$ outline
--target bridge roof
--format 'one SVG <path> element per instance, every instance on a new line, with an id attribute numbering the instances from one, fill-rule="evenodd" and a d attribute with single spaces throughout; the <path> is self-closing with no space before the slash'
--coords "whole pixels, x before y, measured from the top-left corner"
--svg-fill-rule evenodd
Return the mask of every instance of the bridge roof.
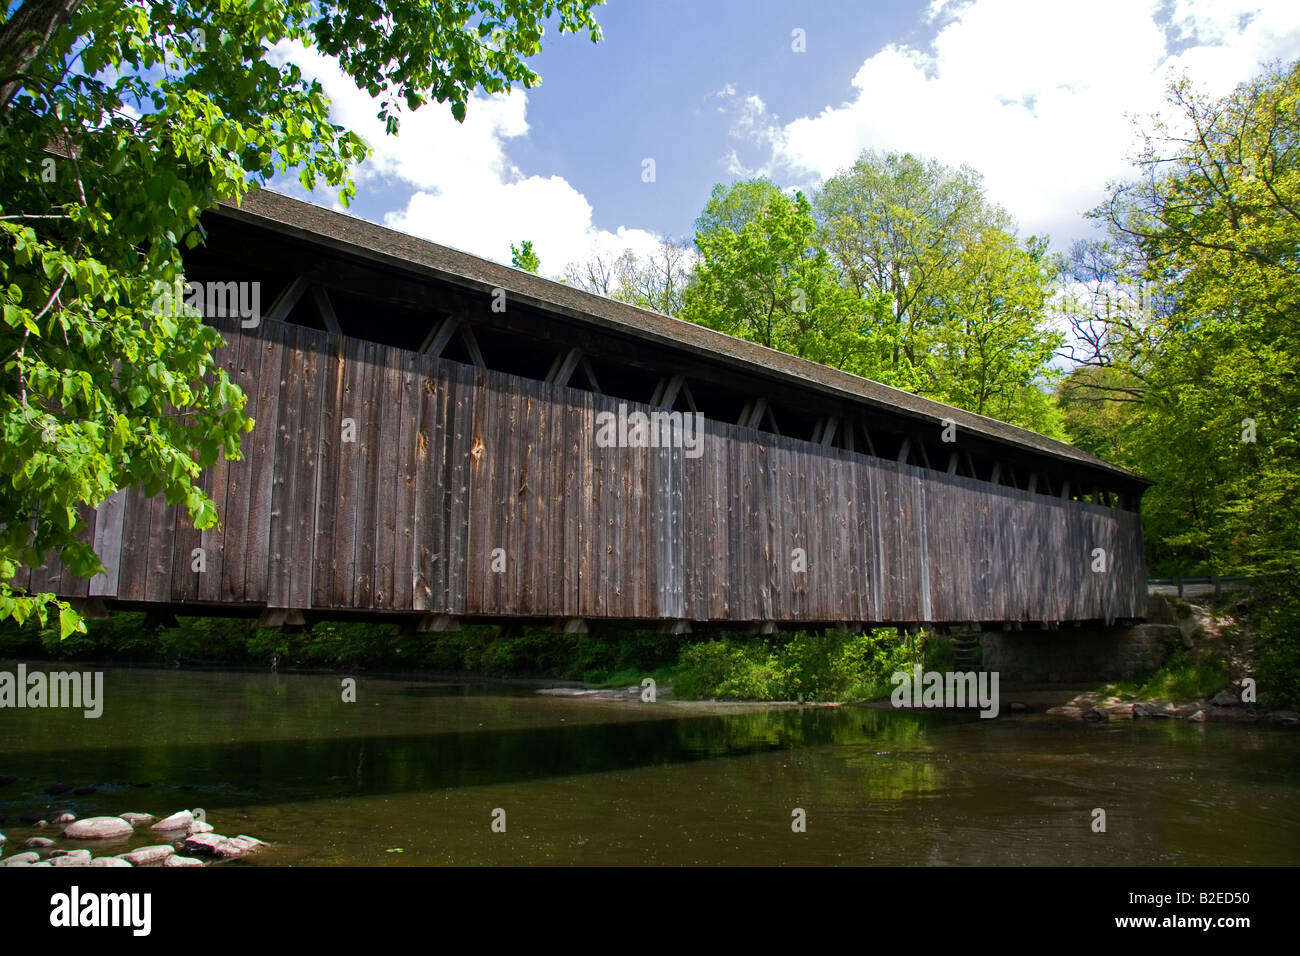
<path id="1" fill-rule="evenodd" d="M 693 353 L 702 358 L 753 373 L 775 376 L 792 384 L 936 426 L 948 418 L 960 427 L 1022 453 L 1029 452 L 1106 474 L 1130 484 L 1149 485 L 1151 481 L 1070 445 L 990 417 L 983 416 L 691 323 L 608 298 L 348 215 L 260 188 L 245 195 L 241 207 L 227 202 L 217 211 L 225 216 L 414 274 L 421 274 L 483 293 L 499 287 L 511 297 L 538 308 L 599 327 Z"/>

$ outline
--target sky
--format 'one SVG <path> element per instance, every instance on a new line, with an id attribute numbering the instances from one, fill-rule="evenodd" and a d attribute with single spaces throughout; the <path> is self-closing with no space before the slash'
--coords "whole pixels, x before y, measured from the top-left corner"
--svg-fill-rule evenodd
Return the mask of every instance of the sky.
<path id="1" fill-rule="evenodd" d="M 933 0 L 887 3 L 840 0 L 611 0 L 595 13 L 605 35 L 600 43 L 548 29 L 541 54 L 528 61 L 544 81 L 535 89 L 471 98 L 464 124 L 456 123 L 446 106 L 432 104 L 404 117 L 399 136 L 387 137 L 375 116 L 379 107 L 326 60 L 309 51 L 282 47 L 275 51 L 321 81 L 333 103 L 333 119 L 363 135 L 375 152 L 356 172 L 357 192 L 349 214 L 508 264 L 511 244 L 531 239 L 545 275 L 553 277 L 595 252 L 648 251 L 663 237 L 689 238 L 714 185 L 762 175 L 808 193 L 867 149 L 916 153 L 951 165 L 968 164 L 982 175 L 988 196 L 1011 212 L 1022 235 L 1048 235 L 1059 252 L 1094 230 L 1083 214 L 1102 200 L 1108 182 L 1128 177 L 1143 123 L 1162 109 L 1169 80 L 1185 73 L 1199 89 L 1219 97 L 1272 61 L 1300 59 L 1300 0 Z M 335 193 L 319 188 L 310 201 L 340 209 Z M 273 187 L 301 197 L 301 188 L 286 180 Z"/>

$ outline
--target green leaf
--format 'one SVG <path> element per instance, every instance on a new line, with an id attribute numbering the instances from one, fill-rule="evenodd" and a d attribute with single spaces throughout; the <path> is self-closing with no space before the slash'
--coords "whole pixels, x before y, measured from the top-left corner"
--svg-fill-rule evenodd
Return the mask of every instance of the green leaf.
<path id="1" fill-rule="evenodd" d="M 59 612 L 60 640 L 64 640 L 74 632 L 84 631 L 84 625 L 79 614 L 70 607 L 60 605 Z"/>

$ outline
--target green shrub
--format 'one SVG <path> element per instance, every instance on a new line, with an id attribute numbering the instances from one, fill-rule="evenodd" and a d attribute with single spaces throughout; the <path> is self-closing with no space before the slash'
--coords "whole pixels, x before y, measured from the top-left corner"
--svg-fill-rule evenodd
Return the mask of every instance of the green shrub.
<path id="1" fill-rule="evenodd" d="M 924 633 L 910 642 L 893 629 L 883 628 L 856 635 L 835 631 L 817 633 L 802 631 L 770 639 L 733 637 L 697 643 L 682 649 L 675 674 L 675 691 L 681 697 L 819 701 L 872 699 L 887 696 L 892 687 L 889 678 L 898 670 L 907 670 L 923 659 L 927 643 Z"/>
<path id="2" fill-rule="evenodd" d="M 1300 605 L 1287 605 L 1269 610 L 1261 623 L 1256 660 L 1256 675 L 1260 705 L 1271 708 L 1300 707 Z"/>

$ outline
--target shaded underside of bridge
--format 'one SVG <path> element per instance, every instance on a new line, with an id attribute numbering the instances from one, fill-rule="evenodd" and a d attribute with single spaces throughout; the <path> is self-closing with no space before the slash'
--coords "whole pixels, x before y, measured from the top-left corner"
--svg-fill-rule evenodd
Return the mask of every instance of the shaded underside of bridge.
<path id="1" fill-rule="evenodd" d="M 209 316 L 228 342 L 215 356 L 249 397 L 246 410 L 257 422 L 239 462 L 220 462 L 201 478 L 221 517 L 220 527 L 196 532 L 183 509 L 127 489 L 89 515 L 86 530 L 108 572 L 87 582 L 44 566 L 16 584 L 125 607 L 159 607 L 182 613 L 300 611 L 311 617 L 377 616 L 793 624 L 1105 622 L 1141 618 L 1146 605 L 1139 503 L 1146 481 L 1076 449 L 1015 427 L 263 191 L 207 217 L 208 242 L 188 255 L 187 278 L 208 283 L 259 283 L 263 307 L 257 324 Z M 701 413 L 704 433 L 698 448 L 601 447 L 600 414 Z"/>

